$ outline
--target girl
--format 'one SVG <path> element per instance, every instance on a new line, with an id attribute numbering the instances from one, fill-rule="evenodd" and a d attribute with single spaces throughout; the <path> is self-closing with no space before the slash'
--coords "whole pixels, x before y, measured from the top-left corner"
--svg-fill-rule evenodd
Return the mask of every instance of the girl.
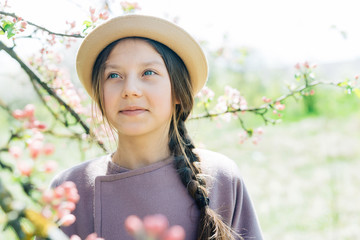
<path id="1" fill-rule="evenodd" d="M 62 228 L 67 235 L 76 234 L 83 238 L 94 232 L 107 240 L 130 239 L 123 226 L 126 217 L 133 214 L 140 217 L 160 213 L 167 217 L 171 225 L 180 225 L 186 230 L 186 240 L 202 239 L 247 239 L 262 240 L 261 232 L 251 201 L 234 162 L 219 153 L 196 149 L 186 130 L 185 123 L 192 109 L 195 95 L 205 84 L 208 72 L 206 58 L 198 43 L 184 30 L 165 20 L 149 16 L 135 15 L 128 15 L 115 18 L 95 28 L 84 40 L 77 54 L 77 73 L 83 85 L 96 104 L 104 118 L 117 135 L 118 145 L 114 153 L 85 162 L 61 173 L 54 180 L 51 186 L 55 187 L 66 181 L 74 181 L 79 189 L 80 200 L 74 212 L 77 220 L 72 226 Z"/>

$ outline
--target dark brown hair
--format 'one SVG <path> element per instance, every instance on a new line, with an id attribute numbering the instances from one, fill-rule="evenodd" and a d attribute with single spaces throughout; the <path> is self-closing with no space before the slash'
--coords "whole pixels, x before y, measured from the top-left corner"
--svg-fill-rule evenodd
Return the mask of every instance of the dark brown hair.
<path id="1" fill-rule="evenodd" d="M 209 206 L 208 192 L 206 188 L 206 182 L 201 173 L 200 159 L 193 151 L 195 147 L 187 132 L 185 122 L 189 115 L 193 107 L 194 101 L 194 95 L 189 75 L 184 63 L 178 55 L 166 46 L 154 40 L 143 38 L 139 38 L 147 42 L 160 54 L 163 59 L 170 77 L 172 94 L 173 112 L 171 119 L 169 133 L 169 148 L 174 157 L 174 165 L 179 175 L 182 182 L 194 200 L 200 211 L 200 222 L 198 226 L 197 239 L 202 240 L 214 239 L 215 240 L 232 240 L 236 234 L 227 224 L 223 222 L 220 216 L 213 210 Z M 120 39 L 107 46 L 99 55 L 94 65 L 92 76 L 92 82 L 93 96 L 95 96 L 95 101 L 106 120 L 106 115 L 103 103 L 102 80 L 104 73 L 104 64 L 114 46 L 122 39 Z"/>

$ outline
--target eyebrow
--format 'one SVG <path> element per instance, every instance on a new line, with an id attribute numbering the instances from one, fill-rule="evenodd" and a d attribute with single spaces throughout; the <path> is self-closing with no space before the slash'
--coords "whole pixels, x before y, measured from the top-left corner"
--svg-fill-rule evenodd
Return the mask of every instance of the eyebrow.
<path id="1" fill-rule="evenodd" d="M 166 67 L 164 63 L 160 61 L 156 60 L 152 61 L 146 61 L 142 63 L 141 62 L 141 66 L 145 67 L 155 65 Z M 121 68 L 121 65 L 114 63 L 106 63 L 104 64 L 105 68 L 106 69 L 110 68 L 111 69 L 117 69 Z"/>

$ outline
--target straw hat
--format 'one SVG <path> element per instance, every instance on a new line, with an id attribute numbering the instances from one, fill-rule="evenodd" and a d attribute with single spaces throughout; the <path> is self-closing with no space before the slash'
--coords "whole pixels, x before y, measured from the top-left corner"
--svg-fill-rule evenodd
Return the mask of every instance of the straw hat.
<path id="1" fill-rule="evenodd" d="M 91 80 L 93 66 L 97 57 L 104 48 L 112 42 L 125 37 L 142 37 L 151 39 L 159 42 L 167 46 L 180 56 L 185 64 L 189 73 L 195 95 L 203 87 L 207 79 L 208 71 L 207 61 L 203 51 L 197 42 L 184 30 L 175 24 L 160 18 L 136 14 L 132 14 L 113 18 L 102 24 L 97 27 L 85 37 L 77 53 L 76 66 L 78 76 L 90 96 L 92 97 Z"/>

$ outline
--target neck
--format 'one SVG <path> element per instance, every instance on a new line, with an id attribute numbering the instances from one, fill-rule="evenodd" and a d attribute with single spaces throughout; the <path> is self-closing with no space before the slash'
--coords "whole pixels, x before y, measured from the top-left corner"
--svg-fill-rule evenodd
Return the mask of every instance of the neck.
<path id="1" fill-rule="evenodd" d="M 123 136 L 119 134 L 118 141 L 118 146 L 116 151 L 113 156 L 113 162 L 123 167 L 130 169 L 134 169 L 149 165 L 156 162 L 166 159 L 170 156 L 170 151 L 168 145 L 168 136 L 163 134 L 154 138 L 154 136 L 137 136 L 135 137 Z"/>

